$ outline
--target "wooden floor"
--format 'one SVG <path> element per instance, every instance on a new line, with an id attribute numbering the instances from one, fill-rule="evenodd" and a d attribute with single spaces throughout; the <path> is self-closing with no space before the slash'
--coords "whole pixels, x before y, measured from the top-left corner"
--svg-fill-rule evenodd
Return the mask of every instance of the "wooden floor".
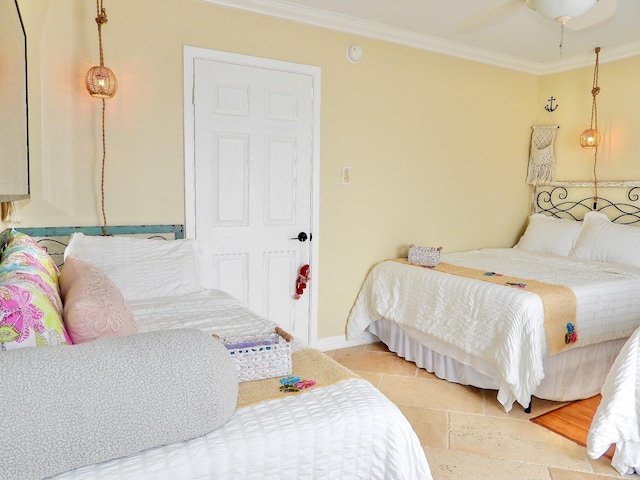
<path id="1" fill-rule="evenodd" d="M 583 446 L 586 446 L 588 433 L 592 419 L 601 400 L 601 396 L 599 394 L 591 398 L 575 401 L 539 416 L 532 418 L 531 421 L 571 440 Z M 612 458 L 614 446 L 606 454 L 608 458 Z"/>
<path id="2" fill-rule="evenodd" d="M 370 381 L 398 406 L 411 423 L 422 444 L 435 480 L 587 480 L 621 478 L 639 479 L 632 475 L 619 476 L 606 457 L 594 461 L 589 458 L 584 447 L 530 421 L 534 417 L 560 407 L 563 403 L 534 399 L 532 413 L 528 415 L 516 405 L 508 415 L 496 399 L 496 391 L 479 389 L 446 382 L 389 352 L 382 343 L 325 352 L 333 358 Z"/>

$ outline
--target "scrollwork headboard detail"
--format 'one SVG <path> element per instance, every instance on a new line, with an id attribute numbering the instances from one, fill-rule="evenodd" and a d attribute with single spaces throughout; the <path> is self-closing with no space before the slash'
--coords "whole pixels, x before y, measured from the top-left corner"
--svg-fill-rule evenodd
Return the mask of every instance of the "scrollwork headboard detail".
<path id="1" fill-rule="evenodd" d="M 594 185 L 590 182 L 554 182 L 549 184 L 537 185 L 534 189 L 532 208 L 532 213 L 540 213 L 554 217 L 576 220 L 582 220 L 585 214 L 593 210 L 606 214 L 614 223 L 631 225 L 636 224 L 640 225 L 640 181 L 626 181 L 624 182 L 599 182 L 598 187 L 606 193 L 597 197 L 585 193 L 588 188 Z"/>

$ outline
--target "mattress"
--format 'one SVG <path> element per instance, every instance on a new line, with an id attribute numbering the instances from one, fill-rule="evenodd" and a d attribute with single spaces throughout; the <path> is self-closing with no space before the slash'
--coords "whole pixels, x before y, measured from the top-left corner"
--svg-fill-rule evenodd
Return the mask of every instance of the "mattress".
<path id="1" fill-rule="evenodd" d="M 366 380 L 351 378 L 330 386 L 314 388 L 295 396 L 265 401 L 237 409 L 231 419 L 222 427 L 206 435 L 186 442 L 161 446 L 126 457 L 88 466 L 53 477 L 57 480 L 125 480 L 138 479 L 161 480 L 202 480 L 215 478 L 224 479 L 300 479 L 304 478 L 349 479 L 432 479 L 426 457 L 415 432 L 397 407 Z M 131 307 L 140 331 L 189 327 L 224 336 L 242 333 L 272 332 L 275 324 L 251 312 L 240 302 L 222 292 L 211 290 L 199 294 L 156 301 L 131 302 Z M 294 342 L 295 350 L 305 346 L 299 342 Z"/>
<path id="2" fill-rule="evenodd" d="M 436 352 L 447 355 L 451 354 L 437 346 L 452 347 L 451 357 L 463 364 L 470 365 L 497 380 L 498 398 L 508 412 L 515 400 L 525 406 L 544 378 L 544 359 L 549 356 L 543 323 L 543 305 L 539 296 L 531 292 L 386 260 L 375 266 L 365 280 L 348 320 L 347 333 L 349 339 L 357 338 L 374 321 L 386 319 L 429 336 L 434 342 Z M 442 255 L 441 262 L 527 279 L 566 286 L 572 289 L 577 300 L 576 319 L 579 341 L 563 351 L 629 337 L 640 323 L 640 269 L 619 265 L 579 261 L 575 259 L 508 248 L 479 250 Z"/>

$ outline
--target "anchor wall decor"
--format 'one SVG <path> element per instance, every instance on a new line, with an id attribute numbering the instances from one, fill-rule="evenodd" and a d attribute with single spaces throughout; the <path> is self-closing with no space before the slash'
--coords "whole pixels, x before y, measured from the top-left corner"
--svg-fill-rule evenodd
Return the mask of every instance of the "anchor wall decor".
<path id="1" fill-rule="evenodd" d="M 553 102 L 556 100 L 554 96 L 551 96 L 548 100 L 549 104 L 545 105 L 545 110 L 550 113 L 554 111 L 558 108 L 558 104 L 557 104 L 554 106 Z"/>

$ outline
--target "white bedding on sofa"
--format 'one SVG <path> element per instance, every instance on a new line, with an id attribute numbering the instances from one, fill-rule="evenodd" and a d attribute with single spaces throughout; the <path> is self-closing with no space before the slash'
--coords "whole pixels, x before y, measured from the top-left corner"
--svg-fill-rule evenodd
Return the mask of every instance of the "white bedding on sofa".
<path id="1" fill-rule="evenodd" d="M 612 460 L 612 465 L 620 473 L 640 473 L 640 327 L 633 334 L 624 345 L 613 365 L 606 379 L 601 391 L 602 399 L 593 418 L 587 437 L 587 451 L 592 458 L 597 459 L 604 455 L 612 444 L 617 445 Z"/>
<path id="2" fill-rule="evenodd" d="M 123 458 L 85 467 L 53 477 L 57 480 L 116 480 L 147 479 L 151 480 L 260 479 L 300 479 L 304 478 L 430 480 L 431 476 L 424 452 L 414 431 L 399 409 L 366 380 L 349 379 L 328 387 L 315 388 L 294 397 L 271 400 L 237 409 L 231 419 L 222 427 L 204 436 L 182 443 L 162 446 Z M 160 300 L 131 302 L 131 307 L 140 331 L 192 327 L 223 336 L 251 332 L 272 332 L 275 324 L 251 312 L 239 301 L 220 291 L 211 290 L 198 294 Z"/>
<path id="3" fill-rule="evenodd" d="M 348 338 L 355 339 L 373 322 L 383 318 L 425 333 L 441 342 L 452 345 L 466 355 L 477 358 L 483 363 L 494 366 L 500 373 L 498 399 L 509 411 L 515 400 L 527 406 L 531 396 L 544 377 L 543 360 L 547 353 L 542 302 L 539 296 L 531 292 L 386 260 L 375 266 L 365 280 L 348 320 L 347 329 Z M 446 254 L 442 255 L 442 262 L 570 287 L 575 292 L 577 303 L 576 320 L 579 338 L 574 348 L 629 336 L 640 323 L 640 269 L 614 264 L 578 261 L 574 258 L 530 252 L 517 249 L 501 248 Z M 466 358 L 455 358 L 466 364 Z"/>
<path id="4" fill-rule="evenodd" d="M 185 296 L 159 298 L 150 300 L 130 301 L 129 305 L 133 313 L 139 332 L 177 328 L 194 328 L 223 337 L 240 335 L 249 332 L 253 334 L 268 333 L 273 332 L 275 323 L 247 309 L 244 304 L 230 295 L 219 290 L 212 289 Z"/>
<path id="5" fill-rule="evenodd" d="M 375 479 L 420 480 L 432 478 L 421 448 L 405 417 L 378 391 L 364 380 L 351 379 L 329 387 L 319 388 L 297 396 L 281 400 L 274 400 L 238 409 L 232 418 L 222 427 L 206 435 L 181 444 L 173 444 L 148 450 L 139 454 L 83 468 L 53 478 L 57 480 L 78 480 L 147 479 L 151 480 L 270 479 Z"/>

